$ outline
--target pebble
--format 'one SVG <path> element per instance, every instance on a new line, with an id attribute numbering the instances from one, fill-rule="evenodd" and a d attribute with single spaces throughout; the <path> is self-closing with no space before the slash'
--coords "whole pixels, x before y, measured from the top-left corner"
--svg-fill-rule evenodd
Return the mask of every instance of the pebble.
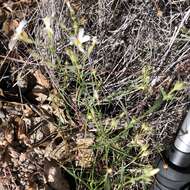
<path id="1" fill-rule="evenodd" d="M 3 111 L 1 109 L 0 112 L 0 119 L 4 119 L 5 117 L 5 115 Z"/>
<path id="2" fill-rule="evenodd" d="M 26 181 L 22 180 L 19 182 L 23 185 L 27 184 L 26 183 Z"/>

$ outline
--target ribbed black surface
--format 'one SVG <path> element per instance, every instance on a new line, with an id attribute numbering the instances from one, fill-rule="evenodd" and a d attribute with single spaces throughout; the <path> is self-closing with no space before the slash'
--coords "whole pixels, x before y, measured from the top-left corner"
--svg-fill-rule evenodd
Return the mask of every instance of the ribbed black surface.
<path id="1" fill-rule="evenodd" d="M 167 165 L 165 161 L 160 160 L 157 167 L 160 169 L 159 173 L 156 175 L 154 183 L 151 189 L 152 190 L 189 190 L 190 188 L 189 183 L 190 185 L 190 171 L 188 174 L 188 170 L 185 170 L 179 167 L 174 166 L 173 164 L 167 163 Z"/>

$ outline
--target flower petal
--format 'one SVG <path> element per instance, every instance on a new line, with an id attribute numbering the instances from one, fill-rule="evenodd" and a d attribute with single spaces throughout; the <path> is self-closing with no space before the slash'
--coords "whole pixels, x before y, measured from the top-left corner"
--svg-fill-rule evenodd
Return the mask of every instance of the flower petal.
<path id="1" fill-rule="evenodd" d="M 79 31 L 78 36 L 77 37 L 80 42 L 83 37 L 84 33 L 84 28 L 80 28 Z"/>
<path id="2" fill-rule="evenodd" d="M 18 28 L 17 26 L 15 33 L 16 32 L 19 36 L 23 30 L 26 26 L 27 25 L 27 21 L 26 20 L 22 20 L 19 24 Z"/>
<path id="3" fill-rule="evenodd" d="M 69 39 L 70 43 L 68 44 L 73 45 L 77 39 L 75 36 L 71 36 Z"/>
<path id="4" fill-rule="evenodd" d="M 83 53 L 85 53 L 85 51 L 83 47 L 81 46 L 83 45 L 80 45 L 76 47 L 80 50 L 78 51 L 81 51 Z"/>
<path id="5" fill-rule="evenodd" d="M 81 38 L 83 39 L 80 39 L 80 42 L 83 43 L 90 41 L 90 36 L 86 35 Z"/>

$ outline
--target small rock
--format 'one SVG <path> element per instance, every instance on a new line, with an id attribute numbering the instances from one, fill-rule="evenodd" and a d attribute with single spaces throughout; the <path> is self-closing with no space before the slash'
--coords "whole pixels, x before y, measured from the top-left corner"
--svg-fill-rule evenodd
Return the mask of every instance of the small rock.
<path id="1" fill-rule="evenodd" d="M 19 182 L 23 185 L 25 185 L 27 183 L 23 180 L 22 180 Z"/>
<path id="2" fill-rule="evenodd" d="M 0 119 L 4 119 L 5 117 L 5 116 L 4 112 L 0 110 Z"/>

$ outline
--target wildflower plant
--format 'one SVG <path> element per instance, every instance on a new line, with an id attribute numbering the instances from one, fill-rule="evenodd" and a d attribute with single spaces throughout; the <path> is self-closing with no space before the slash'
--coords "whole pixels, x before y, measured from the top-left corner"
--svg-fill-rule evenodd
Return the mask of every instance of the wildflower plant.
<path id="1" fill-rule="evenodd" d="M 156 108 L 150 106 L 146 112 L 141 115 L 134 116 L 129 114 L 127 105 L 130 105 L 129 99 L 127 104 L 123 104 L 123 99 L 135 93 L 140 92 L 147 97 L 151 95 L 151 72 L 152 68 L 148 65 L 143 67 L 138 71 L 138 75 L 134 77 L 136 83 L 130 82 L 133 80 L 127 80 L 125 87 L 118 90 L 112 90 L 107 97 L 106 86 L 96 65 L 92 58 L 98 44 L 97 37 L 90 35 L 85 27 L 80 24 L 70 3 L 66 0 L 66 4 L 69 12 L 70 20 L 69 24 L 60 21 L 58 25 L 61 31 L 63 45 L 60 53 L 51 50 L 57 50 L 53 41 L 56 36 L 56 31 L 53 23 L 58 21 L 55 17 L 46 16 L 43 20 L 45 26 L 44 29 L 50 43 L 48 47 L 51 53 L 49 63 L 53 56 L 55 64 L 53 68 L 59 81 L 59 85 L 57 89 L 58 93 L 57 97 L 64 111 L 63 119 L 59 120 L 59 127 L 72 131 L 72 140 L 75 139 L 75 131 L 88 140 L 88 135 L 93 133 L 95 137 L 87 149 L 86 153 L 90 152 L 91 155 L 88 160 L 88 170 L 82 162 L 82 159 L 77 162 L 77 167 L 72 165 L 67 167 L 63 166 L 68 173 L 75 178 L 77 184 L 79 189 L 108 189 L 124 189 L 129 188 L 139 182 L 145 186 L 150 183 L 151 179 L 158 171 L 158 170 L 145 164 L 141 164 L 142 160 L 146 163 L 151 153 L 149 142 L 145 140 L 151 133 L 148 123 L 143 121 L 147 115 L 153 112 Z M 122 111 L 116 114 L 105 113 L 102 108 L 112 103 L 115 102 L 115 105 L 120 106 Z M 137 172 L 130 172 L 130 168 L 136 168 Z M 77 158 L 80 159 L 83 151 L 79 151 L 80 153 Z M 112 112 L 115 108 L 111 108 L 108 112 Z M 112 75 L 108 72 L 108 79 Z M 118 63 L 118 67 L 123 64 Z"/>
<path id="2" fill-rule="evenodd" d="M 161 90 L 160 88 L 162 96 L 164 101 L 170 101 L 174 99 L 175 99 L 175 94 L 180 91 L 184 89 L 186 85 L 182 82 L 178 81 L 177 81 L 174 86 L 168 93 L 163 90 L 165 89 L 161 88 Z"/>
<path id="3" fill-rule="evenodd" d="M 91 39 L 89 35 L 84 35 L 84 28 L 80 28 L 77 36 L 71 36 L 70 39 L 70 45 L 75 45 L 78 49 L 80 52 L 85 53 L 85 51 L 83 47 L 83 44 L 90 41 L 90 39 Z"/>
<path id="4" fill-rule="evenodd" d="M 116 190 L 149 189 L 149 184 L 158 170 L 151 166 L 155 155 L 162 150 L 157 148 L 164 142 L 165 134 L 175 132 L 175 123 L 178 123 L 172 115 L 178 115 L 185 104 L 183 98 L 177 98 L 185 88 L 183 81 L 188 72 L 189 54 L 189 44 L 188 31 L 183 31 L 186 23 L 180 18 L 184 18 L 183 11 L 176 12 L 178 6 L 168 14 L 156 7 L 162 14 L 155 14 L 154 3 L 150 1 L 108 1 L 92 1 L 48 0 L 36 2 L 39 9 L 32 16 L 32 22 L 24 20 L 19 22 L 15 19 L 16 26 L 10 39 L 9 46 L 9 53 L 3 59 L 12 61 L 19 65 L 24 62 L 22 69 L 29 63 L 28 67 L 41 70 L 48 81 L 48 88 L 43 89 L 44 93 L 52 93 L 49 97 L 42 95 L 38 104 L 46 104 L 42 110 L 38 110 L 38 106 L 31 106 L 40 116 L 46 114 L 44 109 L 48 108 L 52 112 L 52 119 L 55 123 L 57 132 L 66 138 L 64 142 L 68 142 L 68 161 L 66 165 L 62 159 L 54 158 L 61 167 L 74 178 L 77 189 L 102 190 Z M 16 79 L 15 87 L 28 86 L 23 76 L 23 70 L 19 68 L 18 75 L 10 77 Z M 17 50 L 16 46 L 19 41 L 32 44 L 29 48 L 25 45 L 26 53 L 24 59 L 19 59 L 24 55 L 21 45 Z M 34 40 L 29 37 L 25 29 L 31 29 Z M 174 2 L 168 1 L 168 5 L 177 4 L 182 2 Z M 39 88 L 33 90 L 41 91 L 41 84 L 37 81 Z M 28 98 L 32 95 L 26 91 Z M 176 23 L 180 23 L 176 31 Z M 185 58 L 187 64 L 182 64 Z M 179 5 L 180 9 L 186 7 Z M 7 43 L 1 42 L 1 46 Z M 26 18 L 30 18 L 27 13 Z"/>

